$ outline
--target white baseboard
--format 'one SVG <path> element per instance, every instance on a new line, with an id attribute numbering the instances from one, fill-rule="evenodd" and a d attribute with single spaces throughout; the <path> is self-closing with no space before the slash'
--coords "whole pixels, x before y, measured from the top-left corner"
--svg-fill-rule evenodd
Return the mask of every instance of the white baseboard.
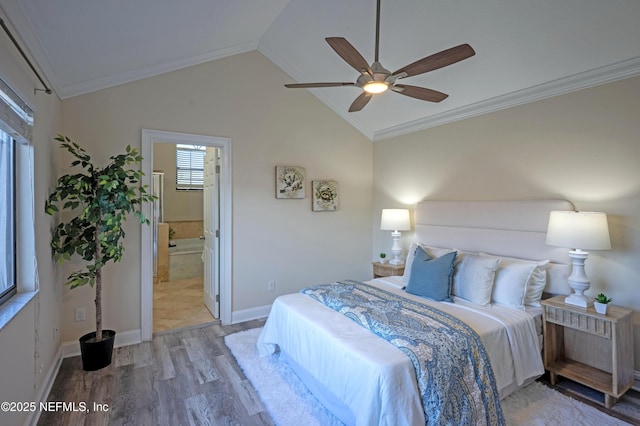
<path id="1" fill-rule="evenodd" d="M 62 361 L 62 350 L 59 348 L 49 369 L 47 372 L 35 398 L 35 403 L 39 406 L 41 402 L 46 402 L 60 368 Z M 35 426 L 39 419 L 41 412 L 40 410 L 33 410 L 27 418 L 24 425 Z"/>
<path id="2" fill-rule="evenodd" d="M 119 347 L 137 344 L 142 342 L 140 329 L 123 332 L 116 332 L 116 338 L 114 343 L 114 347 Z M 62 353 L 62 358 L 66 358 L 80 355 L 80 349 L 79 340 L 64 342 L 61 347 Z"/>
<path id="3" fill-rule="evenodd" d="M 633 386 L 632 387 L 633 390 L 640 392 L 640 371 L 638 370 L 634 370 L 634 376 L 635 382 Z"/>
<path id="4" fill-rule="evenodd" d="M 234 324 L 252 320 L 264 318 L 268 316 L 270 312 L 271 308 L 271 304 L 258 307 L 235 311 L 232 312 L 232 319 L 231 323 Z"/>

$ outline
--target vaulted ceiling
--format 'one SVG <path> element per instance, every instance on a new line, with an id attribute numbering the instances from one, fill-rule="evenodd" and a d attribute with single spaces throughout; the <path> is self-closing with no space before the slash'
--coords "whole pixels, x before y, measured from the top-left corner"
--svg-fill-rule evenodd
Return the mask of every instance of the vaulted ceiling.
<path id="1" fill-rule="evenodd" d="M 376 95 L 362 111 L 348 113 L 349 106 L 362 90 L 356 87 L 311 89 L 314 95 L 373 141 L 599 84 L 640 74 L 640 3 L 636 0 L 502 0 L 382 0 L 380 31 L 380 62 L 391 71 L 444 49 L 469 42 L 477 55 L 447 67 L 404 79 L 402 83 L 434 89 L 450 95 L 441 103 L 426 102 L 391 92 Z M 257 49 L 292 77 L 281 82 L 354 82 L 359 73 L 341 59 L 325 41 L 325 37 L 344 37 L 371 63 L 374 59 L 376 0 L 118 0 L 98 1 L 76 0 L 0 0 L 4 17 L 33 56 L 54 90 L 63 99 L 216 59 Z M 287 89 L 294 98 L 302 89 Z"/>

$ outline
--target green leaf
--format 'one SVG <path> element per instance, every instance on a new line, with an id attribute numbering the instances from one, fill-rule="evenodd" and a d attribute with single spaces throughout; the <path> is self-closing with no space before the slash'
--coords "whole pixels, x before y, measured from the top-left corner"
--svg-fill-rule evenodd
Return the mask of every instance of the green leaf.
<path id="1" fill-rule="evenodd" d="M 91 156 L 77 143 L 62 135 L 58 135 L 55 140 L 75 158 L 70 165 L 83 168 L 78 173 L 62 175 L 57 181 L 57 186 L 45 202 L 45 213 L 54 214 L 60 209 L 68 211 L 68 215 L 62 215 L 63 222 L 57 225 L 52 232 L 51 247 L 54 260 L 61 263 L 71 260 L 73 256 L 78 256 L 86 262 L 85 269 L 74 272 L 68 277 L 66 284 L 73 288 L 88 285 L 94 287 L 96 274 L 107 263 L 120 261 L 125 249 L 123 241 L 125 235 L 123 223 L 129 214 L 133 213 L 140 223 L 151 223 L 136 208 L 143 202 L 152 200 L 156 197 L 146 195 L 145 188 L 136 186 L 143 173 L 139 170 L 129 168 L 128 164 L 141 162 L 142 158 L 136 149 L 129 146 L 125 149 L 126 153 L 109 157 L 111 162 L 104 167 L 99 167 L 93 164 Z"/>
<path id="2" fill-rule="evenodd" d="M 52 215 L 59 211 L 58 210 L 56 206 L 48 203 L 45 206 L 45 210 L 46 214 L 51 215 Z"/>

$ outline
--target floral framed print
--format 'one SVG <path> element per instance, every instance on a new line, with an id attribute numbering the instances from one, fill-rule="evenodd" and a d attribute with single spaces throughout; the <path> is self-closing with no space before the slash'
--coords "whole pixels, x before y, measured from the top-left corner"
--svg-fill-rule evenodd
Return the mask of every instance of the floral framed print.
<path id="1" fill-rule="evenodd" d="M 305 170 L 303 167 L 291 166 L 276 166 L 276 199 L 305 199 Z"/>
<path id="2" fill-rule="evenodd" d="M 338 203 L 339 199 L 338 188 L 338 182 L 325 180 L 321 181 L 312 181 L 312 211 L 334 211 L 338 210 Z"/>

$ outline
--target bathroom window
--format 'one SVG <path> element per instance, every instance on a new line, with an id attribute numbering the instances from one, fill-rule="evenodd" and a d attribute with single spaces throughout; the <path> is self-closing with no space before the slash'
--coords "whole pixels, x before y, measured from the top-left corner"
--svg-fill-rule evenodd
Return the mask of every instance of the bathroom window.
<path id="1" fill-rule="evenodd" d="M 15 215 L 15 156 L 15 142 L 11 136 L 0 129 L 0 257 L 3 261 L 0 264 L 0 304 L 7 300 L 16 293 L 16 282 L 15 278 L 16 274 Z"/>
<path id="2" fill-rule="evenodd" d="M 202 190 L 204 183 L 204 159 L 206 147 L 202 146 L 181 144 L 176 144 L 176 189 L 181 190 Z"/>

